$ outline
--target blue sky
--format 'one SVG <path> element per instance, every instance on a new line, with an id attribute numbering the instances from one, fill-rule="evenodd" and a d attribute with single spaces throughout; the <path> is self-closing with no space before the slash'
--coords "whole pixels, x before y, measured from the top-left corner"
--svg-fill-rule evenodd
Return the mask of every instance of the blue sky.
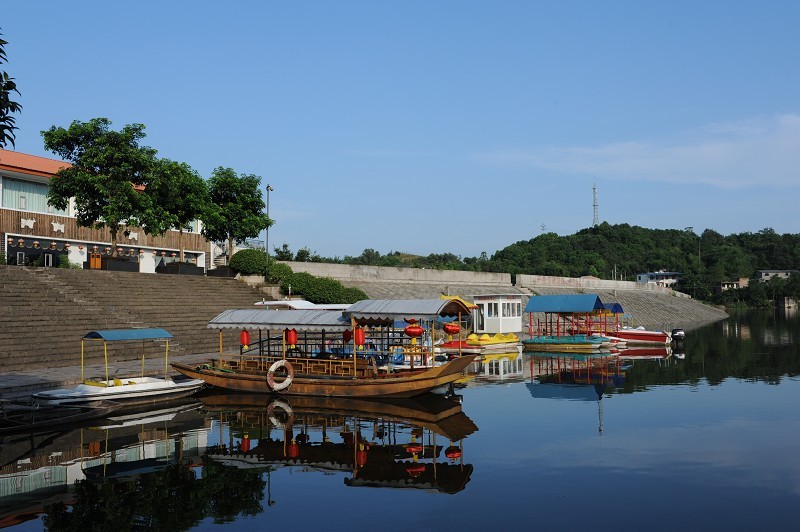
<path id="1" fill-rule="evenodd" d="M 147 125 L 145 142 L 162 156 L 186 162 L 207 178 L 218 165 L 257 175 L 270 184 L 271 246 L 306 247 L 324 256 L 358 255 L 366 248 L 422 254 L 448 251 L 468 258 L 549 232 L 568 235 L 593 224 L 593 182 L 598 186 L 599 220 L 655 228 L 710 228 L 725 235 L 771 228 L 780 233 L 800 233 L 800 1 L 426 1 L 170 2 L 143 0 L 135 2 L 82 1 L 3 2 L 1 23 L 9 62 L 1 67 L 15 77 L 21 92 L 16 150 L 45 156 L 40 130 L 106 116 L 116 129 L 133 122 Z"/>

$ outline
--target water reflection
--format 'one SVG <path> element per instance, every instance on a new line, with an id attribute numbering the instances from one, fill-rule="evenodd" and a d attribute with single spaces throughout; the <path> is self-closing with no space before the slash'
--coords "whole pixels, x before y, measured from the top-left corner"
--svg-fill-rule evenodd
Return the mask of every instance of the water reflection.
<path id="1" fill-rule="evenodd" d="M 324 398 L 279 398 L 255 395 L 214 395 L 171 403 L 150 411 L 127 410 L 75 430 L 6 436 L 0 442 L 0 528 L 40 517 L 49 529 L 112 529 L 118 523 L 133 523 L 135 527 L 159 529 L 188 529 L 209 518 L 220 523 L 260 513 L 273 504 L 271 474 L 282 468 L 325 473 L 342 473 L 346 487 L 418 488 L 453 494 L 466 488 L 474 467 L 464 461 L 464 439 L 478 429 L 462 411 L 460 403 L 439 395 L 430 394 L 411 399 L 388 402 Z"/>
<path id="2" fill-rule="evenodd" d="M 309 471 L 346 473 L 343 484 L 353 487 L 423 488 L 448 493 L 455 493 L 464 489 L 470 478 L 472 466 L 464 462 L 463 440 L 478 429 L 461 410 L 461 404 L 439 395 L 428 394 L 418 397 L 388 402 L 366 400 L 317 397 L 288 397 L 284 399 L 255 395 L 213 395 L 201 398 L 209 411 L 220 420 L 219 426 L 229 426 L 228 441 L 208 450 L 208 458 L 228 466 L 245 469 L 260 468 L 270 473 L 281 468 L 294 468 Z"/>

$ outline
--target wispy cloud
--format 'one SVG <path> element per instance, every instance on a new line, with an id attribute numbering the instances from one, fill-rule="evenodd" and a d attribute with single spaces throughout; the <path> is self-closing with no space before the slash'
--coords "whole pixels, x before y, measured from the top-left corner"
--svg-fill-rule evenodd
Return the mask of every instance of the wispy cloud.
<path id="1" fill-rule="evenodd" d="M 564 173 L 589 175 L 609 179 L 665 182 L 670 183 L 700 183 L 729 188 L 744 188 L 756 186 L 789 187 L 800 186 L 800 115 L 787 114 L 733 123 L 713 124 L 685 136 L 681 143 L 637 142 L 617 143 L 594 147 L 578 146 L 552 146 L 522 150 L 499 151 L 483 154 L 481 160 L 498 164 L 522 164 Z"/>

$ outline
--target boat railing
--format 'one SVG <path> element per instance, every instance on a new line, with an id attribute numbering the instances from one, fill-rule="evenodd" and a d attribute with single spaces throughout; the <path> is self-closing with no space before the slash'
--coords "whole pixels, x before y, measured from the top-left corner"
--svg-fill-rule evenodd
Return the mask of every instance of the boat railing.
<path id="1" fill-rule="evenodd" d="M 395 367 L 425 367 L 431 365 L 435 359 L 433 351 L 428 345 L 395 345 L 386 350 L 366 346 L 357 348 L 355 358 L 350 349 L 340 348 L 330 348 L 325 351 L 306 352 L 298 348 L 288 348 L 285 352 L 279 344 L 268 346 L 257 346 L 247 350 L 242 350 L 237 354 L 228 354 L 220 357 L 220 365 L 228 369 L 253 371 L 266 373 L 275 362 L 285 358 L 291 363 L 295 372 L 318 375 L 350 376 L 367 374 L 374 371 L 373 367 L 387 368 L 391 371 Z"/>

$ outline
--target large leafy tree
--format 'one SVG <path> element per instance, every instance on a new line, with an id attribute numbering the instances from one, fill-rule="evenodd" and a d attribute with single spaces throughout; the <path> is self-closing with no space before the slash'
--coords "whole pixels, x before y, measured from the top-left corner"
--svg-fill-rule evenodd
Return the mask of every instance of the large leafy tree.
<path id="1" fill-rule="evenodd" d="M 162 232 L 168 229 L 175 229 L 179 231 L 180 262 L 184 262 L 183 232 L 191 228 L 193 222 L 203 217 L 208 207 L 209 201 L 209 190 L 207 182 L 194 170 L 187 164 L 165 159 L 158 159 L 155 165 L 154 178 L 145 191 L 151 198 L 151 209 L 143 219 L 145 226 L 150 228 L 153 233 Z"/>
<path id="2" fill-rule="evenodd" d="M 237 175 L 232 168 L 217 167 L 209 180 L 210 203 L 204 218 L 203 234 L 211 241 L 227 241 L 229 253 L 233 251 L 233 246 L 249 238 L 256 238 L 262 230 L 272 225 L 273 221 L 264 213 L 265 205 L 259 190 L 260 177 L 250 174 Z"/>
<path id="3" fill-rule="evenodd" d="M 153 180 L 156 163 L 156 150 L 138 144 L 145 136 L 143 124 L 128 124 L 119 131 L 110 130 L 111 122 L 105 118 L 96 118 L 87 122 L 73 121 L 68 128 L 54 126 L 42 133 L 46 149 L 73 164 L 68 168 L 62 168 L 49 184 L 48 202 L 58 209 L 66 209 L 71 198 L 75 198 L 76 220 L 80 226 L 97 228 L 108 227 L 112 237 L 112 244 L 115 249 L 121 225 L 125 234 L 129 232 L 129 227 L 142 225 L 141 221 L 146 218 L 151 226 L 144 229 L 150 232 L 163 232 L 163 226 L 154 222 L 153 209 L 150 195 L 142 193 Z"/>
<path id="4" fill-rule="evenodd" d="M 10 143 L 13 147 L 15 141 L 16 119 L 13 114 L 21 111 L 22 107 L 18 102 L 12 100 L 13 93 L 20 94 L 15 83 L 14 78 L 10 77 L 5 71 L 0 70 L 0 148 L 5 146 Z M 7 56 L 5 50 L 6 41 L 0 38 L 0 64 L 7 62 Z"/>

